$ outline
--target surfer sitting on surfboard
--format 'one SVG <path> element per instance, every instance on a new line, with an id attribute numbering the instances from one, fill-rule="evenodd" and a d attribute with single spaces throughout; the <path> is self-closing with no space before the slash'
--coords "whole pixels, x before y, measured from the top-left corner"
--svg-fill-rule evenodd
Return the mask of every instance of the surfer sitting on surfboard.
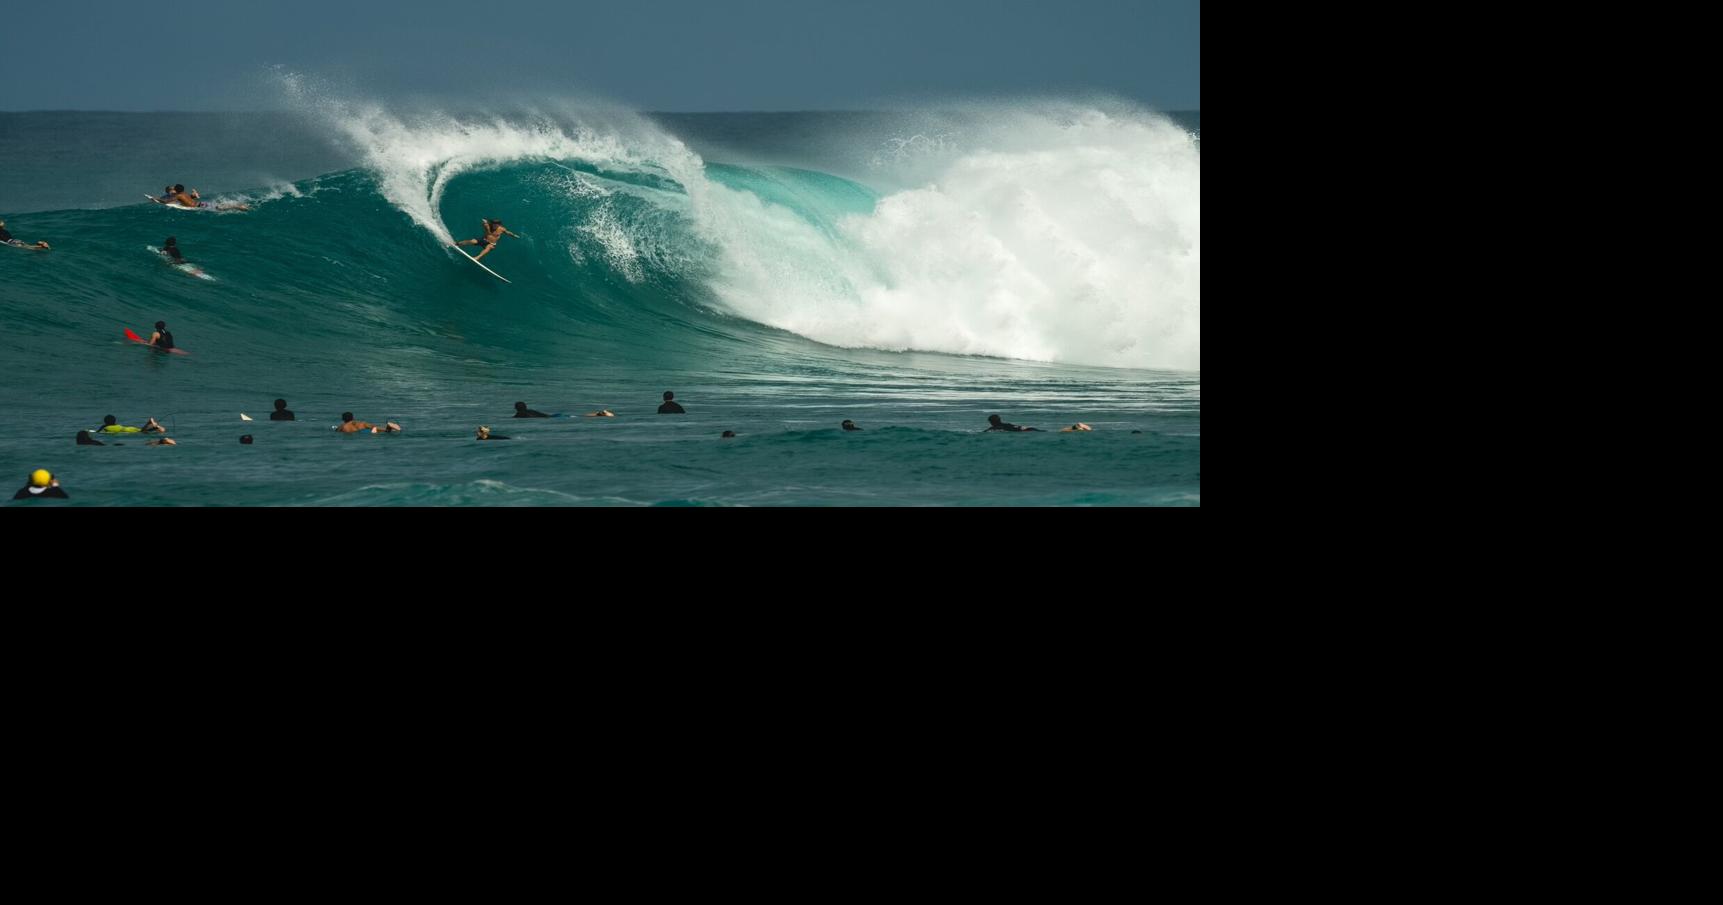
<path id="1" fill-rule="evenodd" d="M 517 238 L 521 237 L 505 228 L 502 220 L 483 219 L 485 235 L 481 238 L 464 240 L 454 243 L 456 247 L 484 245 L 484 250 L 473 257 L 475 261 L 480 260 L 496 247 L 497 243 L 504 234 Z"/>
<path id="2" fill-rule="evenodd" d="M 182 265 L 187 263 L 177 245 L 177 237 L 170 236 L 165 240 L 162 252 L 169 257 L 174 264 L 178 265 Z"/>
<path id="3" fill-rule="evenodd" d="M 155 331 L 151 336 L 148 342 L 150 346 L 163 350 L 171 350 L 175 348 L 172 334 L 167 329 L 164 321 L 158 321 L 155 325 Z"/>
<path id="4" fill-rule="evenodd" d="M 5 228 L 5 221 L 0 220 L 0 244 L 10 245 L 21 248 L 50 249 L 49 243 L 43 241 L 38 241 L 32 245 L 16 238 Z"/>

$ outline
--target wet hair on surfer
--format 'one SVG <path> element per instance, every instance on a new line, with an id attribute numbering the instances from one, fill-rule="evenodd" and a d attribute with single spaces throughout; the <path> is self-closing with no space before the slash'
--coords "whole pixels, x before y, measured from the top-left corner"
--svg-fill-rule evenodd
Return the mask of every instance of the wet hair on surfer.
<path id="1" fill-rule="evenodd" d="M 165 241 L 164 246 L 170 248 L 177 246 L 177 237 L 170 236 Z"/>
<path id="2" fill-rule="evenodd" d="M 183 184 L 175 184 L 172 189 L 172 191 L 177 193 L 184 192 L 185 188 Z"/>
<path id="3" fill-rule="evenodd" d="M 166 330 L 166 326 L 164 321 L 157 321 L 155 324 L 155 328 L 158 330 Z"/>
<path id="4" fill-rule="evenodd" d="M 253 436 L 248 434 L 249 435 L 242 435 L 239 439 L 239 443 L 246 445 L 253 445 Z"/>
<path id="5" fill-rule="evenodd" d="M 666 391 L 663 395 L 663 399 L 666 401 L 671 401 L 674 397 L 674 392 Z"/>
<path id="6" fill-rule="evenodd" d="M 282 399 L 278 399 L 274 401 L 275 410 L 284 410 L 286 407 L 286 400 Z"/>
<path id="7" fill-rule="evenodd" d="M 999 425 L 1002 420 L 1000 415 L 996 414 L 989 416 L 988 420 L 990 424 Z"/>
<path id="8" fill-rule="evenodd" d="M 115 415 L 105 415 L 103 420 L 104 426 L 109 426 L 117 424 L 117 419 Z"/>
<path id="9" fill-rule="evenodd" d="M 350 422 L 354 419 L 353 413 L 349 412 L 345 412 L 341 415 L 343 423 Z"/>

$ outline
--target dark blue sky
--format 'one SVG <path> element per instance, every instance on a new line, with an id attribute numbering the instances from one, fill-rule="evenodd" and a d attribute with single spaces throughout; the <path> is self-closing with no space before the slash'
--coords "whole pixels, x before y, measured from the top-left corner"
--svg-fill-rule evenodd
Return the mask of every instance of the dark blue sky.
<path id="1" fill-rule="evenodd" d="M 893 100 L 1104 91 L 1163 109 L 1200 109 L 1200 0 L 463 0 L 50 0 L 10 3 L 0 23 L 0 109 L 207 110 L 281 106 L 262 73 L 276 63 L 369 97 L 411 93 L 444 98 L 533 97 L 559 93 L 594 95 L 650 111 L 704 111 L 857 109 Z"/>

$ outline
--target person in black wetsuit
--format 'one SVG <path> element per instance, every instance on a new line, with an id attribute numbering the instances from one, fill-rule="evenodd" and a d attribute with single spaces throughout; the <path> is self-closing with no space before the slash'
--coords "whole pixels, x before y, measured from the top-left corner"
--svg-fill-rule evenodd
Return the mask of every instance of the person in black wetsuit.
<path id="1" fill-rule="evenodd" d="M 658 410 L 658 414 L 686 414 L 684 408 L 674 401 L 674 392 L 666 391 L 663 395 L 663 403 Z"/>
<path id="2" fill-rule="evenodd" d="M 179 265 L 187 263 L 178 247 L 176 237 L 170 236 L 164 241 L 163 253 L 169 257 L 174 264 Z"/>
<path id="3" fill-rule="evenodd" d="M 984 432 L 1002 431 L 1005 432 L 1040 432 L 1039 429 L 1031 427 L 1022 427 L 1002 421 L 1001 416 L 995 414 L 988 417 L 990 425 Z"/>
<path id="4" fill-rule="evenodd" d="M 844 420 L 841 426 L 844 431 L 859 431 L 863 430 L 854 424 L 853 420 Z"/>
<path id="5" fill-rule="evenodd" d="M 515 412 L 513 417 L 518 418 L 548 418 L 552 416 L 541 412 L 528 409 L 525 402 L 517 402 L 514 404 Z"/>
<path id="6" fill-rule="evenodd" d="M 78 431 L 76 438 L 76 445 L 90 445 L 103 446 L 108 445 L 96 440 L 95 440 L 88 430 Z"/>
<path id="7" fill-rule="evenodd" d="M 270 414 L 270 421 L 296 421 L 295 414 L 286 408 L 286 401 L 283 399 L 278 399 L 274 401 L 275 411 Z"/>
<path id="8" fill-rule="evenodd" d="M 163 350 L 171 350 L 175 347 L 172 335 L 167 329 L 164 321 L 158 321 L 155 325 L 155 332 L 151 336 L 148 344 L 155 348 Z"/>
<path id="9" fill-rule="evenodd" d="M 60 486 L 58 481 L 47 470 L 43 469 L 32 473 L 28 482 L 11 499 L 18 500 L 41 498 L 69 499 L 68 495 Z"/>
<path id="10" fill-rule="evenodd" d="M 33 248 L 46 250 L 50 248 L 47 242 L 41 241 L 31 244 L 16 238 L 5 228 L 5 221 L 0 219 L 0 244 L 12 245 L 22 248 Z"/>
<path id="11" fill-rule="evenodd" d="M 512 438 L 505 436 L 491 434 L 489 426 L 482 426 L 477 429 L 476 439 L 481 441 L 500 440 L 508 440 Z"/>

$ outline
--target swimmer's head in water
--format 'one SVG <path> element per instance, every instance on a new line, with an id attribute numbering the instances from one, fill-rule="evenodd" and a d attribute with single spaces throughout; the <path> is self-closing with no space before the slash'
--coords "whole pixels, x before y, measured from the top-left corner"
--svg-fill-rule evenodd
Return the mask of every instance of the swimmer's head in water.
<path id="1" fill-rule="evenodd" d="M 523 401 L 517 401 L 514 405 L 515 411 L 522 411 L 526 410 L 526 403 Z"/>
<path id="2" fill-rule="evenodd" d="M 723 432 L 721 438 L 735 438 L 736 436 L 735 432 L 727 430 Z"/>
<path id="3" fill-rule="evenodd" d="M 1002 420 L 1000 415 L 995 414 L 989 416 L 988 420 L 990 424 L 996 425 L 1000 424 Z"/>
<path id="4" fill-rule="evenodd" d="M 278 410 L 284 410 L 286 407 L 286 400 L 282 399 L 278 399 L 274 401 L 274 408 Z"/>
<path id="5" fill-rule="evenodd" d="M 663 395 L 663 399 L 666 401 L 670 401 L 674 399 L 674 392 L 666 391 Z"/>
<path id="6" fill-rule="evenodd" d="M 105 416 L 103 420 L 104 426 L 111 426 L 117 424 L 117 420 L 115 416 L 110 414 Z"/>
<path id="7" fill-rule="evenodd" d="M 490 428 L 487 426 L 480 426 L 477 430 L 477 435 L 479 439 L 487 438 L 490 432 Z"/>
<path id="8" fill-rule="evenodd" d="M 244 445 L 253 445 L 253 435 L 243 435 L 239 438 L 239 442 Z"/>
<path id="9" fill-rule="evenodd" d="M 37 487 L 47 487 L 51 484 L 53 477 L 51 473 L 44 469 L 39 469 L 32 473 L 31 478 L 31 485 Z"/>

